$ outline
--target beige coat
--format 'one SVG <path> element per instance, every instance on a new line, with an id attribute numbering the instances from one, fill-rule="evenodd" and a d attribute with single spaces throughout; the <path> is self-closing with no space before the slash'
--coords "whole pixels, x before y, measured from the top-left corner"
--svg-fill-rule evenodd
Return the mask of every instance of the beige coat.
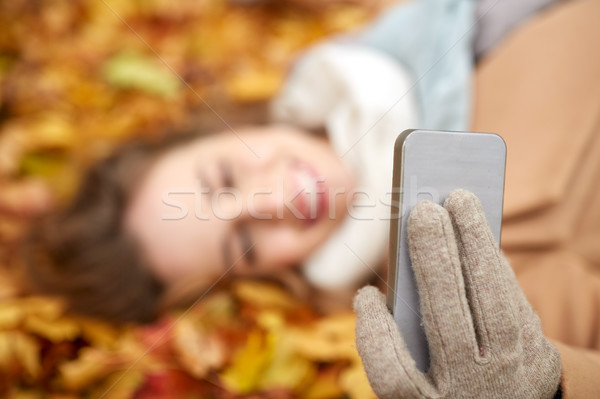
<path id="1" fill-rule="evenodd" d="M 514 268 L 528 298 L 541 318 L 545 334 L 556 342 L 561 352 L 563 367 L 562 387 L 564 398 L 600 398 L 600 0 L 574 0 L 561 3 L 536 17 L 519 29 L 479 64 L 475 79 L 475 111 L 472 130 L 499 133 L 506 140 L 508 151 L 502 246 Z"/>

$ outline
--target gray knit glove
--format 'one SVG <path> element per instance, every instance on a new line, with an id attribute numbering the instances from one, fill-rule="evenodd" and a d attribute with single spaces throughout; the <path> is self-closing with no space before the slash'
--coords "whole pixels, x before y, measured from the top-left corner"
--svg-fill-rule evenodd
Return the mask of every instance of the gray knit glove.
<path id="1" fill-rule="evenodd" d="M 557 391 L 560 380 L 561 368 L 558 350 L 543 336 L 539 319 L 525 298 L 508 263 L 497 248 L 479 201 L 473 194 L 462 189 L 450 194 L 442 207 L 431 202 L 421 202 L 414 208 L 409 218 L 408 236 L 410 252 L 420 296 L 423 321 L 430 348 L 430 370 L 425 374 L 418 370 L 386 305 L 383 295 L 373 287 L 365 287 L 358 292 L 354 304 L 357 315 L 356 340 L 371 385 L 380 398 L 552 398 Z"/>

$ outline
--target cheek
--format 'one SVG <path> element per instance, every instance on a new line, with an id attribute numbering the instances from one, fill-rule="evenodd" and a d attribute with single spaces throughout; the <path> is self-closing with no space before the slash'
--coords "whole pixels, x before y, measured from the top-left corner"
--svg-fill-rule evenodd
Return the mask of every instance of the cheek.
<path id="1" fill-rule="evenodd" d="M 257 263 L 262 270 L 272 270 L 299 265 L 309 255 L 311 250 L 306 239 L 303 239 L 302 234 L 291 229 L 287 229 L 272 227 L 266 227 L 257 229 L 255 234 Z"/>
<path id="2" fill-rule="evenodd" d="M 313 226 L 308 228 L 298 228 L 295 226 L 283 226 L 271 225 L 267 223 L 263 226 L 254 229 L 254 234 L 253 238 L 256 243 L 257 265 L 263 270 L 273 270 L 301 265 L 331 234 L 336 226 L 328 220 L 327 223 L 321 223 L 317 226 Z"/>

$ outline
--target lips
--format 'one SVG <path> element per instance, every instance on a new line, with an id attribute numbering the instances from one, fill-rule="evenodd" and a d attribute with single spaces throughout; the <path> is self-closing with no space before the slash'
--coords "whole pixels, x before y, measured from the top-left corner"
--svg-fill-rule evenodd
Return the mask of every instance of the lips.
<path id="1" fill-rule="evenodd" d="M 328 187 L 323 176 L 319 174 L 313 166 L 307 162 L 301 160 L 297 160 L 292 164 L 293 186 L 294 188 L 292 194 L 293 199 L 292 204 L 297 211 L 291 211 L 299 218 L 308 224 L 312 224 L 326 215 L 328 208 Z"/>

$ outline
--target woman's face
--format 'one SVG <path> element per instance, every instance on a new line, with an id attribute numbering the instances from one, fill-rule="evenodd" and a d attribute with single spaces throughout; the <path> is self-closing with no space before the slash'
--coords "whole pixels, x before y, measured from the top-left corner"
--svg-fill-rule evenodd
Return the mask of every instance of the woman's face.
<path id="1" fill-rule="evenodd" d="M 347 213 L 347 200 L 353 185 L 353 177 L 325 139 L 285 126 L 247 128 L 236 132 L 228 131 L 198 139 L 168 152 L 156 161 L 145 177 L 126 211 L 125 228 L 139 242 L 143 254 L 157 276 L 168 284 L 199 275 L 205 278 L 217 278 L 227 272 L 240 275 L 269 273 L 279 269 L 298 265 L 329 236 Z"/>

